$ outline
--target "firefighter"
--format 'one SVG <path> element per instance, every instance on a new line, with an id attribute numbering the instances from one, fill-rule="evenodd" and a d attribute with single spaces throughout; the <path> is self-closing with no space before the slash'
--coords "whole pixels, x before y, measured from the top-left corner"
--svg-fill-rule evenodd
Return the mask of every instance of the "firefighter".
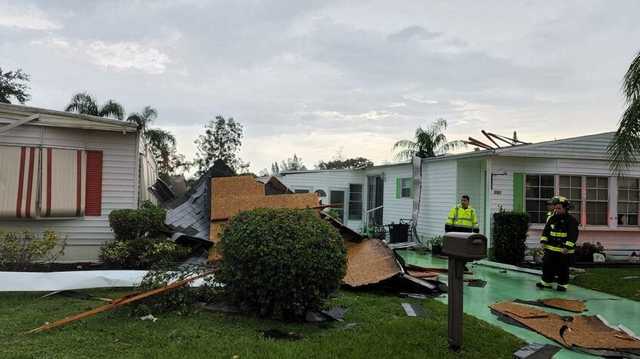
<path id="1" fill-rule="evenodd" d="M 553 214 L 547 221 L 540 240 L 544 249 L 543 266 L 543 273 L 540 282 L 536 284 L 538 288 L 552 288 L 552 283 L 557 282 L 556 290 L 561 291 L 566 291 L 568 286 L 569 276 L 569 267 L 575 248 L 579 233 L 577 220 L 567 212 L 571 203 L 565 198 L 560 196 L 555 196 L 552 200 L 554 207 Z"/>
<path id="2" fill-rule="evenodd" d="M 449 213 L 445 226 L 445 232 L 470 232 L 479 233 L 479 228 L 476 212 L 473 208 L 469 206 L 470 199 L 468 195 L 462 195 L 460 204 L 452 208 Z"/>

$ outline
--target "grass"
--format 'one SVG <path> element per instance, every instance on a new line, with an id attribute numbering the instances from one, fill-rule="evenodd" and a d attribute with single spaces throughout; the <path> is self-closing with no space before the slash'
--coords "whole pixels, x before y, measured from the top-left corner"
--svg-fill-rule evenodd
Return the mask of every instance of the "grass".
<path id="1" fill-rule="evenodd" d="M 603 292 L 634 300 L 640 300 L 640 267 L 635 267 L 631 268 L 587 268 L 585 273 L 579 274 L 572 280 L 571 284 Z M 622 278 L 632 276 L 638 277 L 631 279 L 624 279 Z"/>
<path id="2" fill-rule="evenodd" d="M 9 293 L 0 294 L 0 358 L 169 358 L 386 358 L 391 357 L 414 358 L 509 358 L 524 342 L 496 327 L 472 317 L 465 316 L 465 338 L 463 350 L 459 353 L 448 352 L 446 306 L 433 300 L 416 300 L 366 293 L 341 291 L 329 304 L 349 308 L 344 321 L 325 324 L 289 324 L 259 319 L 245 315 L 229 315 L 206 312 L 197 312 L 188 316 L 169 314 L 158 315 L 158 322 L 142 321 L 130 315 L 127 309 L 106 313 L 49 332 L 30 335 L 20 334 L 43 323 L 98 306 L 101 302 L 62 297 L 39 298 L 39 294 Z M 260 331 L 274 328 L 303 334 L 304 340 L 288 341 L 265 339 Z M 407 317 L 400 305 L 403 301 L 423 305 L 427 312 L 427 317 Z M 116 297 L 124 293 L 105 290 L 93 290 L 93 294 Z"/>

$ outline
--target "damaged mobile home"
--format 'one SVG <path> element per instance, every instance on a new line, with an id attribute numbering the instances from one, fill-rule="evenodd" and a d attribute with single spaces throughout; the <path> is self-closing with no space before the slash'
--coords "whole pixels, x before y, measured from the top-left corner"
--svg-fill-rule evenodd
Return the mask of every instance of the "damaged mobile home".
<path id="1" fill-rule="evenodd" d="M 0 103 L 0 226 L 5 230 L 42 232 L 46 229 L 53 230 L 67 238 L 67 246 L 62 261 L 96 261 L 101 245 L 114 238 L 108 220 L 110 210 L 126 208 L 136 208 L 145 200 L 156 200 L 148 188 L 156 182 L 156 165 L 135 124 L 122 121 L 39 108 L 5 104 Z"/>

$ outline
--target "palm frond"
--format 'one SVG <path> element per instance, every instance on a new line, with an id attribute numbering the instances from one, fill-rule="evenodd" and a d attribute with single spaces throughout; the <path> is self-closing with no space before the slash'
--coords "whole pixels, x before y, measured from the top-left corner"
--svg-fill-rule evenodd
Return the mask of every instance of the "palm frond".
<path id="1" fill-rule="evenodd" d="M 437 120 L 431 125 L 430 130 L 434 133 L 441 133 L 447 129 L 447 121 L 444 119 L 441 118 Z"/>
<path id="2" fill-rule="evenodd" d="M 417 146 L 416 143 L 410 140 L 400 140 L 395 143 L 393 149 L 395 150 L 401 148 L 414 150 Z"/>
<path id="3" fill-rule="evenodd" d="M 640 96 L 632 101 L 627 109 L 624 113 L 620 122 L 619 127 L 612 141 L 608 147 L 608 151 L 610 163 L 610 169 L 612 173 L 619 175 L 633 163 L 638 160 L 638 153 L 640 153 Z"/>
<path id="4" fill-rule="evenodd" d="M 399 161 L 409 160 L 412 159 L 416 152 L 414 150 L 406 149 L 404 150 L 399 152 L 395 155 L 395 159 Z"/>
<path id="5" fill-rule="evenodd" d="M 97 116 L 99 115 L 98 106 L 96 101 L 94 97 L 89 94 L 85 92 L 79 92 L 72 96 L 70 103 L 66 106 L 65 111 L 68 112 L 75 112 L 80 114 L 84 114 Z"/>
<path id="6" fill-rule="evenodd" d="M 142 116 L 146 121 L 147 125 L 157 118 L 158 114 L 157 110 L 154 108 L 150 106 L 145 106 L 142 112 Z"/>
<path id="7" fill-rule="evenodd" d="M 104 117 L 108 117 L 113 116 L 119 120 L 123 120 L 125 111 L 122 105 L 111 99 L 103 105 L 99 112 L 99 116 Z"/>
<path id="8" fill-rule="evenodd" d="M 635 99 L 640 97 L 640 51 L 634 59 L 628 69 L 624 77 L 623 82 L 623 91 L 629 104 Z"/>
<path id="9" fill-rule="evenodd" d="M 443 147 L 444 152 L 447 153 L 447 152 L 454 151 L 458 149 L 466 147 L 467 145 L 464 141 L 458 140 L 453 140 L 455 141 L 450 141 L 446 143 Z"/>

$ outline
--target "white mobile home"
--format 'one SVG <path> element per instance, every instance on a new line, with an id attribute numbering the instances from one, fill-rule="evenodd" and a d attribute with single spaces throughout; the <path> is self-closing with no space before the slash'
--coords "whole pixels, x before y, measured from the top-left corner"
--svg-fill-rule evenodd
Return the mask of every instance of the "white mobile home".
<path id="1" fill-rule="evenodd" d="M 67 247 L 62 261 L 92 261 L 97 259 L 100 245 L 114 237 L 107 220 L 111 210 L 126 208 L 137 208 L 141 201 L 154 199 L 148 187 L 156 181 L 155 163 L 140 136 L 135 124 L 97 117 L 23 106 L 0 104 L 0 231 L 27 230 L 38 232 L 50 229 L 67 238 Z"/>
<path id="2" fill-rule="evenodd" d="M 610 254 L 624 254 L 640 250 L 640 164 L 635 164 L 620 177 L 610 173 L 606 149 L 613 136 L 612 132 L 544 142 L 423 159 L 421 204 L 417 228 L 420 235 L 427 238 L 443 233 L 445 220 L 449 209 L 456 204 L 461 194 L 469 194 L 472 206 L 478 211 L 481 232 L 491 237 L 491 215 L 500 209 L 526 211 L 530 216 L 531 225 L 528 242 L 529 246 L 536 246 L 545 220 L 547 200 L 558 194 L 568 197 L 574 205 L 572 213 L 580 223 L 580 242 L 601 242 Z M 402 218 L 411 218 L 412 202 L 401 193 L 407 177 L 412 177 L 411 163 L 375 167 L 363 170 L 315 171 L 285 173 L 281 180 L 292 189 L 321 190 L 341 189 L 350 201 L 358 196 L 351 196 L 351 184 L 361 184 L 365 189 L 373 185 L 371 176 L 375 173 L 382 181 L 384 190 L 382 216 L 384 225 Z M 346 223 L 358 231 L 362 223 L 362 215 L 358 221 L 355 211 Z M 369 191 L 364 191 L 363 208 L 374 208 L 368 198 Z M 345 201 L 344 211 L 349 212 L 349 201 Z M 327 202 L 340 203 L 328 197 Z M 412 194 L 410 189 L 403 194 Z"/>

